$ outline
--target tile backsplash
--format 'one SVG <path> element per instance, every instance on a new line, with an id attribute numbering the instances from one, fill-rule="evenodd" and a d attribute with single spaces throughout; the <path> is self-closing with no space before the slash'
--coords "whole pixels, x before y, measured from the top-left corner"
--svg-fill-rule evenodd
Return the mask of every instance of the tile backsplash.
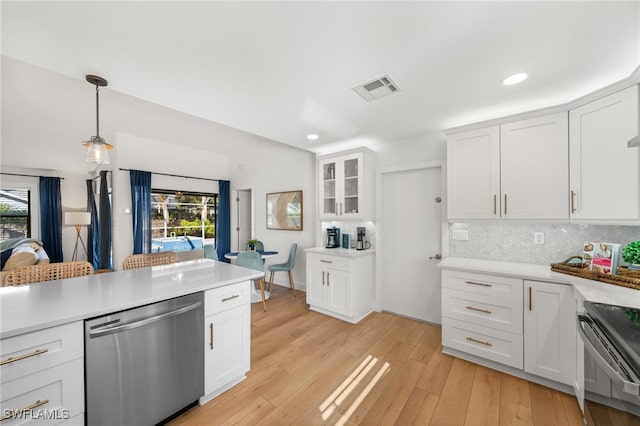
<path id="1" fill-rule="evenodd" d="M 339 222 L 321 222 L 322 230 L 323 245 L 326 243 L 327 237 L 326 229 L 335 226 L 336 228 L 340 228 L 341 235 L 347 233 L 351 234 L 352 241 L 355 241 L 357 231 L 357 227 L 365 227 L 365 235 L 366 239 L 371 245 L 370 249 L 375 249 L 376 243 L 376 230 L 374 222 Z"/>
<path id="2" fill-rule="evenodd" d="M 622 244 L 622 248 L 631 241 L 640 240 L 640 226 L 587 225 L 579 224 L 536 224 L 497 222 L 495 223 L 457 223 L 451 224 L 449 232 L 450 256 L 505 261 L 539 264 L 549 264 L 555 262 L 560 262 L 573 255 L 581 255 L 584 241 L 599 241 Z M 466 230 L 468 234 L 468 241 L 453 240 L 453 233 L 457 230 Z M 534 244 L 534 233 L 544 233 L 544 244 Z"/>

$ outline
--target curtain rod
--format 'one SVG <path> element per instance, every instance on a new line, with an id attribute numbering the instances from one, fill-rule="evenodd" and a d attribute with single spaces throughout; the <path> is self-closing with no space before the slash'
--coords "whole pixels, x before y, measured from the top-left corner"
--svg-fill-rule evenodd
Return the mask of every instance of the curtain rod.
<path id="1" fill-rule="evenodd" d="M 33 177 L 37 178 L 44 177 L 57 177 L 55 176 L 44 176 L 36 175 L 24 174 L 10 173 L 4 172 L 0 172 L 0 174 L 16 176 L 29 177 Z M 60 177 L 60 179 L 65 179 L 64 177 Z"/>
<path id="2" fill-rule="evenodd" d="M 214 181 L 218 182 L 222 180 L 223 179 L 215 179 L 198 177 L 194 177 L 181 175 L 171 174 L 152 172 L 149 173 L 153 173 L 151 174 L 166 176 L 184 178 L 189 179 L 193 179 L 210 181 Z M 125 171 L 129 171 L 132 169 L 121 168 L 118 170 Z"/>

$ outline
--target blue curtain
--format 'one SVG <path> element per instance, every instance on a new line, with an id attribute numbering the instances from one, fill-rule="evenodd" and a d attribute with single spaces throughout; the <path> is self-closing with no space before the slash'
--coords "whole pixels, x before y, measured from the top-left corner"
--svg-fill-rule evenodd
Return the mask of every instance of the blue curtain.
<path id="1" fill-rule="evenodd" d="M 98 213 L 99 218 L 98 222 L 99 228 L 98 226 L 99 235 L 98 240 L 99 244 L 98 257 L 98 269 L 112 269 L 111 253 L 112 237 L 112 219 L 111 206 L 109 192 L 109 188 L 107 176 L 108 171 L 100 171 L 100 189 Z"/>
<path id="2" fill-rule="evenodd" d="M 61 201 L 60 178 L 56 177 L 39 177 L 39 184 L 40 208 L 40 222 L 41 238 L 46 252 L 49 257 L 51 262 L 63 262 L 62 241 L 62 212 Z"/>
<path id="3" fill-rule="evenodd" d="M 130 176 L 132 203 L 133 241 L 133 254 L 150 253 L 151 243 L 151 173 L 146 171 L 130 170 Z"/>
<path id="4" fill-rule="evenodd" d="M 224 257 L 225 254 L 230 252 L 231 234 L 230 194 L 230 181 L 220 180 L 219 183 L 218 206 L 216 229 L 215 228 L 216 236 L 216 249 L 219 259 L 228 263 L 230 261 Z"/>
<path id="5" fill-rule="evenodd" d="M 87 261 L 93 265 L 94 269 L 99 269 L 98 264 L 99 236 L 98 227 L 99 223 L 98 218 L 98 212 L 96 207 L 95 198 L 93 187 L 93 180 L 90 179 L 86 180 L 87 192 L 87 211 L 90 212 L 91 218 L 91 223 L 88 227 L 87 236 Z"/>

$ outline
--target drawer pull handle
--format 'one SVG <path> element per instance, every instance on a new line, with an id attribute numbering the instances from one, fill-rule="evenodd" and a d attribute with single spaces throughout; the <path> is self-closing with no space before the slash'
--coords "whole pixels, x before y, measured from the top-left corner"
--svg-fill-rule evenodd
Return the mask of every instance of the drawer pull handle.
<path id="1" fill-rule="evenodd" d="M 14 418 L 19 415 L 23 413 L 33 409 L 46 404 L 50 401 L 47 399 L 43 400 L 38 400 L 34 403 L 30 405 L 19 410 L 9 410 L 7 415 L 4 416 L 0 418 L 0 422 Z"/>
<path id="2" fill-rule="evenodd" d="M 327 263 L 331 264 L 333 262 L 329 260 L 321 260 L 319 261 L 323 263 Z"/>
<path id="3" fill-rule="evenodd" d="M 491 346 L 493 345 L 489 342 L 478 340 L 471 337 L 466 337 L 466 340 L 477 343 L 487 346 Z"/>
<path id="4" fill-rule="evenodd" d="M 0 362 L 0 365 L 10 364 L 11 363 L 21 360 L 35 356 L 48 352 L 48 349 L 39 349 L 35 351 L 34 352 L 18 356 L 14 358 L 10 357 Z"/>
<path id="5" fill-rule="evenodd" d="M 471 306 L 467 306 L 465 307 L 467 310 L 471 310 L 485 313 L 490 314 L 493 312 L 487 309 L 484 309 L 478 308 Z"/>
<path id="6" fill-rule="evenodd" d="M 214 347 L 213 340 L 214 327 L 213 323 L 210 323 L 210 348 L 212 351 Z"/>
<path id="7" fill-rule="evenodd" d="M 471 281 L 465 281 L 466 284 L 476 285 L 480 286 L 491 287 L 493 286 L 490 284 L 482 283 Z"/>
<path id="8" fill-rule="evenodd" d="M 228 297 L 222 299 L 221 301 L 224 302 L 235 299 L 240 297 L 240 295 L 236 295 L 238 294 Z"/>

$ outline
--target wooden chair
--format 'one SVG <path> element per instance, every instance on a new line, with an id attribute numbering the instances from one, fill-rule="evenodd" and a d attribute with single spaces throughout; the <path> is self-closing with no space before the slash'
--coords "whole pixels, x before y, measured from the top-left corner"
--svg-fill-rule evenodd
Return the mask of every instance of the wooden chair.
<path id="1" fill-rule="evenodd" d="M 89 263 L 85 261 L 73 261 L 71 262 L 65 262 L 53 263 L 45 265 L 36 265 L 20 267 L 8 271 L 3 280 L 2 286 L 11 286 L 70 278 L 94 274 L 94 267 Z"/>
<path id="2" fill-rule="evenodd" d="M 169 264 L 177 262 L 177 256 L 175 252 L 166 251 L 168 252 L 158 252 L 146 254 L 137 254 L 126 257 L 123 262 L 123 269 L 127 270 L 145 267 L 163 265 Z"/>

